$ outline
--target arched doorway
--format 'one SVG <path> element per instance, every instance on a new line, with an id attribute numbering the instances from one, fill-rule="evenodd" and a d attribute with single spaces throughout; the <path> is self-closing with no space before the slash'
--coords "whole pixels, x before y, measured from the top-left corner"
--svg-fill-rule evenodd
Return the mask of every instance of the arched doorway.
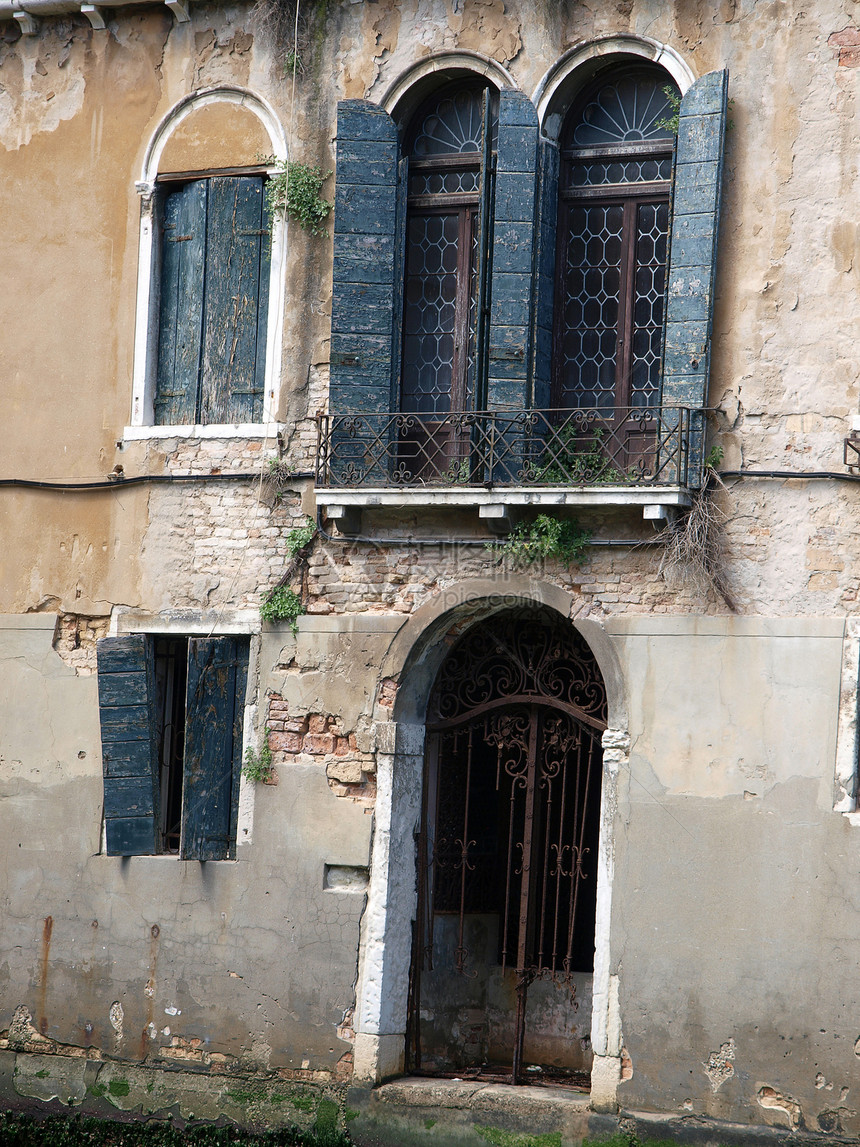
<path id="1" fill-rule="evenodd" d="M 414 936 L 408 1041 L 411 1070 L 513 1078 L 515 1082 L 581 1079 L 590 1066 L 589 1034 L 602 762 L 601 735 L 606 726 L 606 694 L 599 668 L 586 642 L 566 620 L 547 609 L 514 609 L 471 626 L 454 645 L 439 670 L 430 695 L 418 864 L 418 910 Z"/>

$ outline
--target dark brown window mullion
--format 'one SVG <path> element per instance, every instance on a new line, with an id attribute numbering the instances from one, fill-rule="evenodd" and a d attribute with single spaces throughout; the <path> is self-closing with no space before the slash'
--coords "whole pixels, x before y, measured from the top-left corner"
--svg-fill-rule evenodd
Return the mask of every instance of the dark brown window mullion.
<path id="1" fill-rule="evenodd" d="M 469 353 L 469 316 L 472 287 L 472 235 L 475 212 L 472 206 L 464 206 L 459 209 L 456 300 L 455 305 L 454 344 L 451 385 L 451 412 L 466 410 L 467 388 L 467 376 Z"/>

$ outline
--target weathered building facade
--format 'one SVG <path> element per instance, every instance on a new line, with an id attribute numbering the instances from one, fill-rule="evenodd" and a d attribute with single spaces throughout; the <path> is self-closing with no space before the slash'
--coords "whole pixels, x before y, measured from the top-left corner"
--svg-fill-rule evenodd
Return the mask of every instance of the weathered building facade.
<path id="1" fill-rule="evenodd" d="M 46 1101 L 274 1122 L 343 1107 L 343 1094 L 411 1073 L 588 1083 L 591 1107 L 833 1135 L 860 1133 L 857 833 L 858 550 L 850 438 L 858 412 L 857 98 L 860 21 L 852 3 L 536 0 L 304 0 L 302 6 L 213 2 L 83 4 L 76 0 L 0 0 L 0 162 L 3 446 L 0 467 L 0 1065 L 4 1102 Z M 294 187 L 316 166 L 335 211 L 313 233 L 266 204 L 267 186 L 287 164 Z M 261 621 L 260 606 L 281 586 L 281 620 Z"/>

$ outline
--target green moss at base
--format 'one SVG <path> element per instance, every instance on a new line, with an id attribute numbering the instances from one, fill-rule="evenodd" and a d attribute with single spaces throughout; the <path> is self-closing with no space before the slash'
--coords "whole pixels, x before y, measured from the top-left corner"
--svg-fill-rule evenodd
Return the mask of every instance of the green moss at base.
<path id="1" fill-rule="evenodd" d="M 524 1134 L 509 1132 L 497 1128 L 476 1126 L 475 1130 L 478 1135 L 494 1147 L 561 1147 L 562 1141 L 560 1132 L 556 1132 L 537 1135 Z"/>

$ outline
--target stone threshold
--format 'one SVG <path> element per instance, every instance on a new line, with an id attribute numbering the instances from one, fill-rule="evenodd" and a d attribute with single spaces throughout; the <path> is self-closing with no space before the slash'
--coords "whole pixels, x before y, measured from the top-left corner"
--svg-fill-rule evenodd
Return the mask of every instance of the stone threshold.
<path id="1" fill-rule="evenodd" d="M 357 1147 L 467 1147 L 486 1147 L 486 1142 L 528 1142 L 546 1135 L 563 1147 L 574 1147 L 594 1131 L 611 1134 L 618 1128 L 616 1118 L 597 1115 L 590 1108 L 589 1094 L 567 1088 L 419 1077 L 406 1077 L 365 1090 L 354 1088 L 347 1094 L 347 1105 L 357 1116 L 350 1124 L 350 1134 Z"/>
<path id="2" fill-rule="evenodd" d="M 396 1104 L 402 1107 L 439 1107 L 451 1109 L 468 1109 L 474 1111 L 515 1112 L 521 1115 L 532 1109 L 545 1115 L 549 1110 L 560 1113 L 590 1111 L 590 1097 L 587 1092 L 558 1086 L 515 1085 L 490 1082 L 420 1077 L 405 1077 L 376 1087 L 373 1092 L 375 1101 L 382 1104 Z"/>

